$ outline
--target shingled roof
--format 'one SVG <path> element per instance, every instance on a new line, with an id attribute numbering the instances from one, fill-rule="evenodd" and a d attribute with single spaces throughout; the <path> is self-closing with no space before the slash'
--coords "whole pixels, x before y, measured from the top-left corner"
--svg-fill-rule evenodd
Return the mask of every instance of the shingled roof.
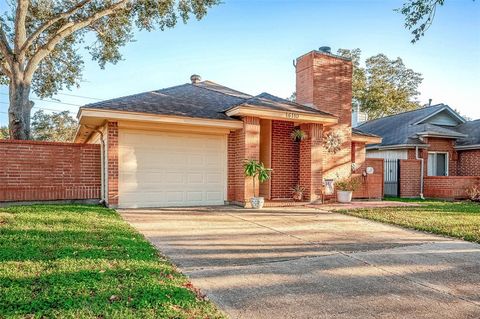
<path id="1" fill-rule="evenodd" d="M 457 131 L 458 131 L 468 136 L 458 139 L 456 143 L 457 146 L 462 146 L 480 145 L 480 119 L 473 121 L 469 121 L 465 123 L 460 125 L 457 127 Z"/>
<path id="2" fill-rule="evenodd" d="M 246 106 L 263 108 L 277 110 L 292 111 L 302 113 L 315 114 L 334 117 L 331 113 L 324 112 L 284 99 L 265 93 L 255 96 L 250 95 L 218 84 L 210 81 L 204 81 L 195 83 L 181 85 L 158 90 L 113 99 L 85 105 L 81 108 L 96 109 L 103 109 L 167 115 L 171 115 L 211 119 L 234 120 L 224 112 L 236 106 Z"/>
<path id="3" fill-rule="evenodd" d="M 427 146 L 419 137 L 424 135 L 450 137 L 456 139 L 456 146 L 467 145 L 480 144 L 480 124 L 479 120 L 475 121 L 465 122 L 458 114 L 445 104 L 438 104 L 402 113 L 381 118 L 366 122 L 355 128 L 361 132 L 379 135 L 383 138 L 381 144 L 372 145 L 368 148 L 384 147 L 407 146 L 413 147 L 416 146 Z M 446 126 L 433 124 L 428 122 L 428 118 L 443 111 L 445 111 L 460 121 L 460 124 L 456 126 Z"/>

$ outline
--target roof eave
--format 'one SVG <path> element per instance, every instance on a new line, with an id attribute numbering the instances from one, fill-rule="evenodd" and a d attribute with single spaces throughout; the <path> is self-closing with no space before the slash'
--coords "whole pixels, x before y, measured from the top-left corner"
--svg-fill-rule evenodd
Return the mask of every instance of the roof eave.
<path id="1" fill-rule="evenodd" d="M 428 115 L 414 123 L 412 124 L 415 125 L 420 124 L 427 120 L 428 119 L 436 115 L 445 110 L 446 110 L 452 115 L 461 123 L 465 123 L 466 121 L 465 119 L 447 105 L 444 105 L 443 107 L 436 111 Z"/>
<path id="2" fill-rule="evenodd" d="M 334 116 L 311 113 L 292 111 L 284 110 L 286 111 L 275 110 L 242 104 L 242 105 L 233 107 L 225 112 L 227 116 L 249 116 L 258 117 L 264 119 L 269 119 L 287 121 L 291 121 L 301 123 L 317 123 L 325 125 L 333 125 L 338 123 L 338 118 Z"/>
<path id="3" fill-rule="evenodd" d="M 403 149 L 410 149 L 418 147 L 421 148 L 428 148 L 429 146 L 429 144 L 398 144 L 394 145 L 375 145 L 367 146 L 367 150 L 384 150 Z"/>
<path id="4" fill-rule="evenodd" d="M 427 131 L 425 132 L 420 132 L 415 134 L 422 137 L 431 137 L 450 138 L 456 139 L 458 138 L 467 137 L 467 135 L 459 133 L 455 134 L 438 133 L 438 132 Z"/>
<path id="5" fill-rule="evenodd" d="M 352 141 L 354 142 L 358 142 L 367 144 L 378 144 L 382 142 L 382 138 L 377 136 L 369 136 L 356 133 L 352 133 Z"/>
<path id="6" fill-rule="evenodd" d="M 80 126 L 85 125 L 97 126 L 106 121 L 131 121 L 164 124 L 166 124 L 200 126 L 211 127 L 233 130 L 239 129 L 243 127 L 243 122 L 235 119 L 229 120 L 203 118 L 171 115 L 156 114 L 136 112 L 101 109 L 87 108 L 83 107 L 79 111 L 78 117 Z M 80 127 L 75 135 L 75 141 L 79 140 Z M 88 139 L 89 137 L 82 136 L 83 139 Z"/>
<path id="7" fill-rule="evenodd" d="M 471 145 L 455 146 L 454 148 L 457 150 L 473 150 L 480 149 L 480 144 L 473 144 Z"/>

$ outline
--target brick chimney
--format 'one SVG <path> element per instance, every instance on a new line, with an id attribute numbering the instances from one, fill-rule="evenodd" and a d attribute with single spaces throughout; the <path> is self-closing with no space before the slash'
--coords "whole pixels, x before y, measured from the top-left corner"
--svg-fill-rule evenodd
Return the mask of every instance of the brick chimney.
<path id="1" fill-rule="evenodd" d="M 351 60 L 340 57 L 330 53 L 330 47 L 321 47 L 320 50 L 312 51 L 296 59 L 296 102 L 307 105 L 323 111 L 331 113 L 339 117 L 339 123 L 346 124 L 351 122 L 352 104 L 352 64 Z"/>
<path id="2" fill-rule="evenodd" d="M 323 155 L 323 179 L 331 178 L 335 179 L 342 176 L 348 176 L 351 172 L 351 148 L 352 94 L 352 64 L 351 60 L 337 56 L 331 53 L 329 47 L 322 47 L 318 50 L 312 51 L 296 59 L 296 102 L 302 104 L 330 113 L 338 117 L 338 124 L 328 127 L 323 127 L 323 134 L 324 138 L 332 132 L 340 133 L 343 141 L 341 150 L 333 154 L 324 150 Z"/>

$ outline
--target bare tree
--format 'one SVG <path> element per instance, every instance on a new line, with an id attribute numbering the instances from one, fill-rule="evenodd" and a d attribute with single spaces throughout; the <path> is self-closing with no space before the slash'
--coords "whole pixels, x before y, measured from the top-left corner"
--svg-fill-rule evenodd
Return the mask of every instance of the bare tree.
<path id="1" fill-rule="evenodd" d="M 49 97 L 62 89 L 79 85 L 83 68 L 83 58 L 78 52 L 85 40 L 87 33 L 93 33 L 96 39 L 85 47 L 103 69 L 108 62 L 117 63 L 122 57 L 119 49 L 133 39 L 134 30 L 149 30 L 171 28 L 175 26 L 179 17 L 186 23 L 192 14 L 198 19 L 204 17 L 208 8 L 219 3 L 220 0 L 48 0 L 12 0 L 8 2 L 10 10 L 0 17 L 0 84 L 9 84 L 9 123 L 10 137 L 14 139 L 30 139 L 30 115 L 33 104 L 29 98 L 32 91 L 39 97 Z"/>

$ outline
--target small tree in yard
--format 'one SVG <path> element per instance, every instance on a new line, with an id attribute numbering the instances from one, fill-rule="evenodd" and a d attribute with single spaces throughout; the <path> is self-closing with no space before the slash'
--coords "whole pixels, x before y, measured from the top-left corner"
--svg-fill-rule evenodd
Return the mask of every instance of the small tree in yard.
<path id="1" fill-rule="evenodd" d="M 133 39 L 134 30 L 148 30 L 171 28 L 175 26 L 179 17 L 186 23 L 192 14 L 198 19 L 204 17 L 208 8 L 219 3 L 219 0 L 37 0 L 14 0 L 6 2 L 9 7 L 6 13 L 0 16 L 0 84 L 9 84 L 9 123 L 10 137 L 14 139 L 30 139 L 30 114 L 33 104 L 30 100 L 31 91 L 41 98 L 50 97 L 65 87 L 70 88 L 79 84 L 83 67 L 83 58 L 78 52 L 88 33 L 94 34 L 95 40 L 85 47 L 103 69 L 108 62 L 115 63 L 121 60 L 122 56 L 119 49 Z"/>
<path id="2" fill-rule="evenodd" d="M 270 178 L 270 173 L 272 170 L 264 167 L 264 164 L 256 160 L 246 160 L 244 164 L 244 172 L 245 176 L 250 177 L 252 177 L 253 183 L 253 196 L 256 197 L 256 187 L 255 180 L 258 178 L 260 184 L 266 181 Z"/>

